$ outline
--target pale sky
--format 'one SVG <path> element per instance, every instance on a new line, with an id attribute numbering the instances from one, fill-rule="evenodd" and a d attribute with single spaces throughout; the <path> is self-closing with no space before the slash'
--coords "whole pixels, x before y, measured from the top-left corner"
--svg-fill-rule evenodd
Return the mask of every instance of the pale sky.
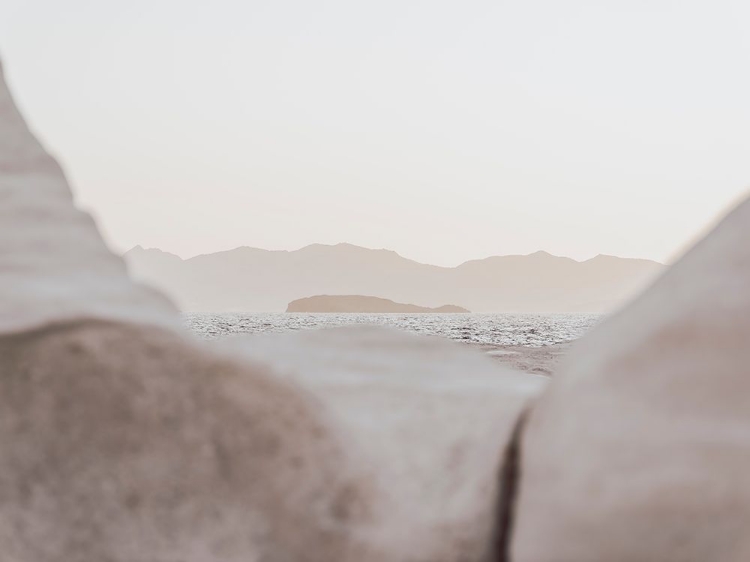
<path id="1" fill-rule="evenodd" d="M 540 250 L 584 260 L 600 253 L 667 261 L 750 188 L 750 4 L 744 0 L 547 0 L 483 1 L 339 0 L 197 1 L 177 0 L 0 0 L 0 52 L 8 81 L 31 126 L 64 165 L 80 203 L 94 214 L 111 246 L 121 252 L 137 244 L 168 250 L 184 257 L 242 246 L 293 250 L 311 243 L 350 243 L 393 250 L 423 262 L 452 266 L 469 259 Z"/>

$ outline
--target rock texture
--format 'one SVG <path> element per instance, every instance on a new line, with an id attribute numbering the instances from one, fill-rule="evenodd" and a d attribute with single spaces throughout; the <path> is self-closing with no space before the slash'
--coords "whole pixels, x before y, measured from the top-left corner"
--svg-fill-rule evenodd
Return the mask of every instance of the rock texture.
<path id="1" fill-rule="evenodd" d="M 606 321 L 576 346 L 531 414 L 522 441 L 522 475 L 512 559 L 518 562 L 575 562 L 651 560 L 665 562 L 716 560 L 739 562 L 750 560 L 750 474 L 750 316 L 750 202 L 746 202 L 628 309 Z"/>
<path id="2" fill-rule="evenodd" d="M 355 313 L 469 313 L 470 311 L 461 307 L 453 305 L 446 305 L 434 308 L 424 307 L 411 304 L 397 303 L 391 300 L 368 296 L 354 295 L 320 295 L 296 300 L 291 302 L 288 306 L 286 312 L 328 313 L 332 312 Z"/>
<path id="3" fill-rule="evenodd" d="M 338 433 L 307 394 L 276 379 L 270 367 L 226 358 L 168 330 L 119 322 L 85 321 L 72 322 L 0 338 L 0 536 L 4 559 L 22 562 L 147 562 L 156 561 L 205 562 L 366 560 L 353 531 L 371 522 L 371 486 L 351 462 Z"/>

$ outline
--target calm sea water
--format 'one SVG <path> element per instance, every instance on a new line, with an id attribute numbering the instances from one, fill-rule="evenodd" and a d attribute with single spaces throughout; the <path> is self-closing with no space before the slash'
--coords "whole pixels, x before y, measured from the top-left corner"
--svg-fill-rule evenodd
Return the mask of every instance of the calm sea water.
<path id="1" fill-rule="evenodd" d="M 510 314 L 374 314 L 338 313 L 316 314 L 294 313 L 256 313 L 252 314 L 234 313 L 215 314 L 193 313 L 184 315 L 187 326 L 202 337 L 213 339 L 236 334 L 248 333 L 285 332 L 297 330 L 327 328 L 358 324 L 373 324 L 389 326 L 416 333 L 441 336 L 467 343 L 488 346 L 514 346 L 539 347 L 572 341 L 580 337 L 602 318 L 597 315 L 575 314 L 564 315 Z"/>

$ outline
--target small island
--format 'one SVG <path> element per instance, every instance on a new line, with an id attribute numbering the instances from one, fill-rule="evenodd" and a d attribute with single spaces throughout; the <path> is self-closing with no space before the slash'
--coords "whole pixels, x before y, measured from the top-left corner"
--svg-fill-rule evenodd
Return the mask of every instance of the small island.
<path id="1" fill-rule="evenodd" d="M 469 313 L 470 311 L 461 307 L 453 305 L 447 305 L 434 308 L 425 307 L 409 304 L 398 303 L 388 299 L 368 296 L 354 295 L 319 295 L 292 301 L 289 305 L 286 312 L 303 313 Z"/>

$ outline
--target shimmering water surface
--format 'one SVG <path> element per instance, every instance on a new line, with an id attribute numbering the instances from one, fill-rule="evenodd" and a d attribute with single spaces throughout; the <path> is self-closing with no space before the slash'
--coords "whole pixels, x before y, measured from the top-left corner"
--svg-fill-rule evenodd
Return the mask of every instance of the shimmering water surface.
<path id="1" fill-rule="evenodd" d="M 539 347 L 572 341 L 580 337 L 600 320 L 600 316 L 583 314 L 555 315 L 519 314 L 377 314 L 337 313 L 317 314 L 295 313 L 227 313 L 219 314 L 191 313 L 184 316 L 188 327 L 201 336 L 210 339 L 245 333 L 284 332 L 298 330 L 327 328 L 358 324 L 373 324 L 389 326 L 420 334 L 436 335 L 467 343 L 486 346 L 512 346 Z"/>

